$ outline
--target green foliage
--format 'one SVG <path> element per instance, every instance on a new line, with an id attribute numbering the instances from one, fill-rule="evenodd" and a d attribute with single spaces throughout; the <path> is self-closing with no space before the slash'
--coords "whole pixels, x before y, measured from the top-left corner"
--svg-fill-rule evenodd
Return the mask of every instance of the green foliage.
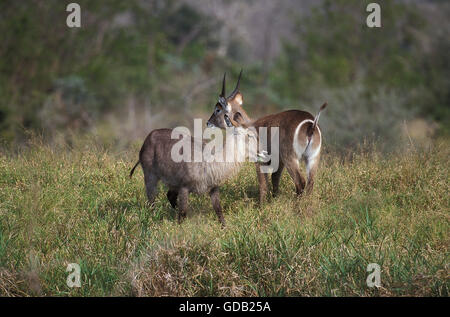
<path id="1" fill-rule="evenodd" d="M 87 132 L 116 131 L 114 137 L 131 141 L 157 127 L 192 124 L 192 117 L 208 117 L 217 96 L 220 75 L 226 70 L 230 78 L 235 78 L 241 68 L 245 69 L 242 89 L 246 109 L 253 118 L 288 108 L 315 112 L 325 97 L 336 113 L 348 113 L 350 109 L 358 109 L 359 123 L 329 117 L 330 132 L 340 146 L 350 146 L 365 138 L 375 136 L 395 145 L 400 123 L 417 116 L 439 123 L 441 135 L 448 135 L 450 92 L 448 53 L 449 45 L 447 28 L 443 27 L 441 32 L 434 32 L 431 13 L 423 13 L 415 4 L 380 0 L 382 11 L 382 28 L 369 28 L 365 25 L 367 1 L 320 1 L 300 19 L 284 16 L 297 22 L 289 38 L 285 38 L 280 55 L 269 61 L 253 60 L 244 40 L 233 33 L 227 36 L 226 57 L 218 53 L 224 22 L 204 13 L 193 3 L 179 3 L 175 1 L 111 1 L 105 2 L 79 1 L 82 8 L 82 28 L 72 30 L 65 25 L 66 3 L 57 0 L 31 1 L 3 1 L 0 5 L 0 32 L 4 35 L 0 49 L 0 138 L 2 143 L 24 143 L 26 130 L 43 131 L 50 139 L 59 133 L 68 134 L 71 130 Z M 147 111 L 156 117 L 140 123 L 130 123 L 136 131 L 139 124 L 142 131 L 131 134 L 122 117 L 135 111 L 138 118 Z M 392 114 L 389 120 L 371 120 L 378 106 L 374 101 L 387 97 Z M 341 97 L 358 86 L 358 101 L 351 96 Z M 348 132 L 356 129 L 355 140 L 349 140 Z M 385 106 L 378 117 L 389 115 Z M 346 106 L 345 101 L 353 98 L 352 105 Z M 444 4 L 436 8 L 448 9 Z M 108 121 L 112 115 L 118 120 Z"/>
<path id="2" fill-rule="evenodd" d="M 161 92 L 165 88 L 163 83 L 176 73 L 188 70 L 201 61 L 207 48 L 214 46 L 214 41 L 210 40 L 210 26 L 207 20 L 199 24 L 193 23 L 204 18 L 190 7 L 173 7 L 172 2 L 146 5 L 138 1 L 110 1 L 107 5 L 84 1 L 78 2 L 82 8 L 82 28 L 70 29 L 65 25 L 66 3 L 54 0 L 43 3 L 8 1 L 2 2 L 0 17 L 0 32 L 6 35 L 0 50 L 0 83 L 4 84 L 0 93 L 0 126 L 3 137 L 9 139 L 23 127 L 27 129 L 47 128 L 51 134 L 60 124 L 51 127 L 41 122 L 41 110 L 44 103 L 49 110 L 44 115 L 49 121 L 53 121 L 52 111 L 79 113 L 77 117 L 67 114 L 67 120 L 62 125 L 72 126 L 73 121 L 84 120 L 82 113 L 94 124 L 100 115 L 119 109 L 130 95 L 146 97 L 150 95 L 155 105 L 166 97 Z M 52 100 L 59 94 L 63 95 L 59 109 Z M 189 40 L 184 40 L 194 27 L 197 28 Z M 182 62 L 177 66 L 171 61 L 173 56 Z M 71 110 L 72 106 L 83 107 L 85 111 Z M 90 96 L 89 103 L 84 100 L 85 96 Z M 72 94 L 69 100 L 64 96 Z"/>
<path id="3" fill-rule="evenodd" d="M 296 33 L 300 41 L 290 41 L 294 43 L 302 42 L 301 48 L 294 44 L 287 43 L 286 53 L 280 61 L 280 70 L 286 73 L 290 80 L 285 82 L 290 84 L 293 97 L 308 96 L 308 89 L 315 86 L 342 87 L 353 83 L 355 79 L 361 80 L 358 76 L 363 75 L 362 79 L 369 89 L 386 86 L 392 89 L 399 88 L 417 86 L 423 83 L 424 78 L 418 73 L 420 65 L 417 61 L 418 54 L 422 54 L 418 34 L 424 30 L 424 21 L 414 10 L 407 6 L 390 1 L 381 2 L 383 27 L 372 29 L 365 25 L 366 12 L 365 8 L 370 1 L 325 1 L 323 5 L 314 9 L 312 15 L 299 22 Z"/>
<path id="4" fill-rule="evenodd" d="M 300 21 L 296 31 L 297 39 L 290 39 L 285 44 L 285 49 L 275 68 L 276 72 L 270 84 L 276 92 L 275 102 L 284 102 L 294 105 L 300 101 L 307 104 L 315 102 L 314 106 L 318 108 L 318 96 L 323 95 L 322 91 L 337 90 L 341 89 L 343 94 L 357 85 L 363 86 L 364 94 L 359 96 L 361 110 L 367 112 L 367 119 L 370 119 L 372 99 L 384 92 L 405 97 L 403 102 L 397 105 L 392 104 L 392 110 L 400 114 L 394 117 L 398 122 L 414 115 L 419 115 L 442 122 L 443 129 L 448 123 L 449 96 L 450 86 L 447 75 L 450 70 L 447 56 L 449 41 L 433 34 L 433 30 L 427 27 L 426 21 L 414 6 L 392 1 L 380 1 L 382 12 L 382 28 L 368 28 L 365 24 L 367 14 L 365 8 L 370 1 L 324 1 L 322 5 L 315 8 L 310 16 Z M 383 132 L 386 128 L 381 119 L 377 130 L 369 130 L 379 137 L 393 139 Z M 339 112 L 350 112 L 350 108 L 337 106 Z M 335 107 L 337 100 L 329 99 L 330 106 Z M 340 128 L 347 128 L 344 121 Z"/>

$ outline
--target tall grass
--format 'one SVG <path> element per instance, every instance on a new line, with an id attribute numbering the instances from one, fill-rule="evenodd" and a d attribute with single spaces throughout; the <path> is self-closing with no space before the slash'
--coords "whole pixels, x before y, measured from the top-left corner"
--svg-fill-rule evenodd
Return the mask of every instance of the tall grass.
<path id="1" fill-rule="evenodd" d="M 50 147 L 35 140 L 27 149 L 15 153 L 4 151 L 0 158 L 0 296 L 50 295 L 55 296 L 166 296 L 403 296 L 449 296 L 449 141 L 441 141 L 424 150 L 413 149 L 386 156 L 373 149 L 363 149 L 345 158 L 330 152 L 324 152 L 313 195 L 296 199 L 293 184 L 286 172 L 283 176 L 280 196 L 272 199 L 261 208 L 257 204 L 257 184 L 253 166 L 248 164 L 235 179 L 221 188 L 221 196 L 228 227 L 221 229 L 207 196 L 191 196 L 191 213 L 182 225 L 177 224 L 176 211 L 170 207 L 162 187 L 154 206 L 147 206 L 141 171 L 131 181 L 127 175 L 137 156 L 137 147 L 121 153 L 112 152 L 91 142 L 80 141 L 69 146 Z M 69 288 L 66 284 L 68 263 L 78 263 L 81 268 L 81 288 Z M 368 263 L 378 263 L 381 268 L 381 288 L 369 288 L 366 283 Z"/>

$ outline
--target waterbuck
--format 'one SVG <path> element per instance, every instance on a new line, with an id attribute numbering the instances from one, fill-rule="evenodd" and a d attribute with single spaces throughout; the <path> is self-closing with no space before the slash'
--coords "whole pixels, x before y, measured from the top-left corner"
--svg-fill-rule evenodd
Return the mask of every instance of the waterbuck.
<path id="1" fill-rule="evenodd" d="M 173 138 L 175 129 L 161 129 L 153 130 L 146 138 L 139 154 L 139 160 L 130 172 L 130 179 L 136 167 L 141 164 L 143 170 L 147 196 L 150 204 L 154 201 L 157 190 L 157 181 L 162 181 L 168 188 L 167 197 L 173 208 L 179 208 L 178 219 L 179 223 L 185 218 L 188 211 L 188 193 L 209 193 L 213 207 L 222 225 L 226 226 L 222 211 L 219 194 L 219 186 L 238 172 L 245 158 L 245 154 L 256 155 L 256 147 L 254 152 L 250 153 L 252 147 L 248 145 L 251 139 L 256 139 L 255 129 L 244 127 L 246 123 L 232 120 L 239 127 L 234 127 L 226 112 L 219 112 L 211 121 L 216 125 L 227 127 L 226 141 L 224 146 L 221 142 L 214 150 L 212 154 L 225 159 L 204 160 L 203 150 L 207 144 L 202 140 L 195 139 L 189 135 L 181 135 L 181 140 Z M 198 161 L 186 160 L 174 160 L 174 149 L 182 140 L 187 147 L 182 147 L 178 154 L 184 155 L 188 152 L 194 155 L 187 155 L 194 158 L 199 153 L 202 159 Z M 225 98 L 225 81 L 223 81 L 222 90 L 218 104 Z M 217 128 L 217 132 L 222 136 L 222 131 Z M 246 152 L 247 147 L 249 152 Z"/>
<path id="2" fill-rule="evenodd" d="M 208 122 L 208 126 L 215 126 L 215 117 L 222 112 L 225 112 L 236 126 L 243 125 L 250 125 L 259 130 L 260 127 L 279 127 L 279 166 L 277 170 L 272 172 L 271 176 L 274 196 L 279 193 L 279 184 L 282 173 L 285 167 L 295 183 L 296 188 L 296 192 L 299 196 L 304 192 L 306 184 L 306 192 L 309 193 L 313 190 L 314 178 L 318 168 L 322 141 L 322 137 L 318 122 L 321 111 L 325 109 L 328 103 L 324 103 L 315 117 L 308 112 L 297 110 L 290 110 L 266 116 L 256 120 L 252 120 L 247 114 L 243 108 L 243 96 L 239 89 L 239 85 L 242 73 L 241 69 L 235 89 L 225 100 L 215 106 L 214 111 Z M 259 198 L 260 204 L 264 203 L 267 192 L 267 173 L 262 173 L 260 166 L 261 163 L 257 163 L 256 168 L 259 185 Z M 308 179 L 307 185 L 300 171 L 299 164 L 301 160 L 305 160 Z M 271 145 L 269 141 L 265 146 L 270 153 L 271 151 Z M 270 133 L 271 129 L 267 129 L 269 135 L 268 140 L 271 140 Z M 223 123 L 219 123 L 218 127 L 224 128 Z"/>

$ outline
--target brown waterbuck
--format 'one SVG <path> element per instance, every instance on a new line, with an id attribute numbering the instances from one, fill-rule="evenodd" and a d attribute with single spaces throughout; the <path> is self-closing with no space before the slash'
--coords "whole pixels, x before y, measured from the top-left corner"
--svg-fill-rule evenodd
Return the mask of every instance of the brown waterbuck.
<path id="1" fill-rule="evenodd" d="M 278 127 L 279 137 L 279 165 L 277 170 L 272 172 L 271 176 L 274 196 L 279 193 L 279 184 L 282 173 L 285 167 L 294 181 L 296 188 L 296 194 L 301 195 L 305 189 L 308 194 L 312 191 L 314 184 L 314 178 L 317 171 L 320 159 L 320 154 L 322 142 L 322 136 L 318 122 L 321 111 L 325 109 L 328 103 L 324 103 L 315 117 L 308 112 L 297 110 L 290 110 L 266 116 L 256 120 L 252 120 L 247 114 L 243 108 L 243 96 L 239 89 L 239 85 L 242 73 L 241 69 L 235 89 L 225 100 L 216 105 L 213 113 L 207 124 L 211 127 L 215 124 L 215 117 L 225 111 L 235 126 L 252 126 L 258 130 L 262 127 L 270 128 L 274 127 Z M 256 167 L 259 186 L 259 200 L 261 204 L 264 202 L 267 192 L 267 173 L 263 173 L 260 168 L 262 163 L 257 163 Z M 305 160 L 308 180 L 307 184 L 300 171 L 299 164 L 301 160 Z M 271 153 L 271 145 L 269 141 L 264 146 Z M 270 136 L 266 139 L 271 140 L 270 134 L 272 129 L 267 129 Z M 225 127 L 222 123 L 219 127 L 223 128 Z"/>
<path id="2" fill-rule="evenodd" d="M 211 121 L 215 125 L 220 125 L 227 128 L 226 140 L 225 145 L 221 143 L 214 149 L 213 154 L 226 159 L 205 160 L 203 156 L 203 150 L 207 144 L 203 139 L 199 140 L 186 134 L 178 134 L 178 139 L 174 139 L 175 129 L 161 129 L 153 130 L 146 138 L 139 154 L 139 160 L 130 172 L 130 179 L 136 167 L 141 164 L 143 170 L 147 196 L 150 204 L 154 201 L 157 190 L 157 182 L 162 181 L 168 188 L 167 197 L 173 208 L 179 208 L 178 219 L 179 223 L 185 218 L 188 211 L 188 193 L 209 193 L 213 207 L 222 225 L 226 226 L 220 203 L 219 186 L 238 172 L 244 160 L 238 158 L 245 157 L 246 149 L 251 149 L 248 145 L 250 139 L 256 139 L 256 134 L 254 129 L 240 127 L 234 127 L 227 114 L 223 111 L 217 113 Z M 178 154 L 183 155 L 189 153 L 188 157 L 195 157 L 198 153 L 202 159 L 198 161 L 174 159 L 174 150 L 180 142 L 188 142 L 178 150 Z M 225 100 L 225 82 L 224 80 L 218 104 Z M 217 131 L 222 137 L 222 131 L 218 129 Z M 238 142 L 238 137 L 245 142 Z"/>

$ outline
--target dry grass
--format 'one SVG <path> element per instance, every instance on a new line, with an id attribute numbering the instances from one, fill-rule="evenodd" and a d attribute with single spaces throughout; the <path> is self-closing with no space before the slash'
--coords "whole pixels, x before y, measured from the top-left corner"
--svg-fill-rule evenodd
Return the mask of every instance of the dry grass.
<path id="1" fill-rule="evenodd" d="M 361 150 L 344 159 L 332 152 L 324 154 L 314 193 L 309 197 L 296 199 L 292 182 L 286 172 L 282 178 L 281 195 L 259 209 L 256 202 L 257 186 L 253 165 L 247 165 L 237 177 L 222 188 L 221 196 L 228 227 L 222 230 L 206 196 L 191 196 L 192 212 L 180 227 L 176 222 L 176 213 L 169 205 L 162 189 L 154 206 L 147 207 L 141 171 L 130 181 L 127 176 L 138 152 L 136 147 L 125 153 L 111 153 L 92 142 L 81 141 L 70 148 L 66 146 L 51 147 L 35 143 L 17 155 L 4 151 L 0 159 L 0 296 L 53 295 L 58 296 L 295 296 L 449 296 L 449 141 L 443 140 L 424 150 L 413 149 L 386 157 L 372 149 Z M 66 267 L 68 263 L 80 263 L 82 288 L 70 289 L 66 284 Z M 381 267 L 381 289 L 368 288 L 366 283 L 368 263 L 378 263 Z"/>

